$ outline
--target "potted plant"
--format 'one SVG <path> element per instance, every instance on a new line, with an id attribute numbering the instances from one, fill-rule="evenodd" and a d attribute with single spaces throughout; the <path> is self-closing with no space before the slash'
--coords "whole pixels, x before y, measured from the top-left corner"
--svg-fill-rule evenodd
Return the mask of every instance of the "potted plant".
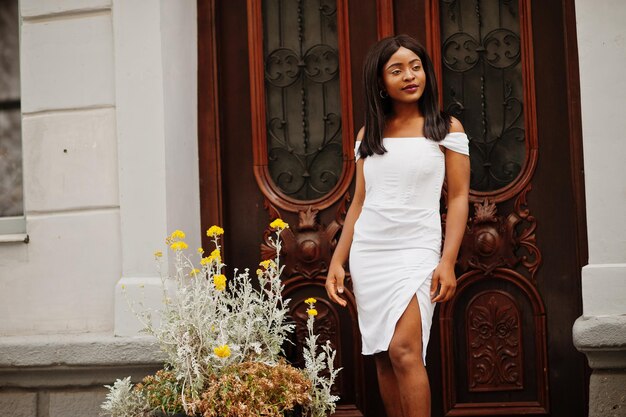
<path id="1" fill-rule="evenodd" d="M 134 385 L 129 377 L 117 380 L 111 387 L 102 408 L 104 414 L 114 417 L 128 417 L 170 415 L 200 415 L 208 417 L 286 416 L 296 411 L 303 416 L 322 417 L 334 412 L 337 399 L 330 391 L 340 369 L 333 368 L 336 352 L 328 342 L 318 347 L 318 337 L 313 330 L 316 314 L 315 299 L 307 298 L 308 332 L 303 352 L 306 367 L 299 369 L 288 364 L 282 355 L 282 347 L 294 329 L 287 316 L 289 300 L 282 298 L 283 285 L 280 279 L 282 268 L 279 256 L 281 249 L 280 233 L 290 226 L 279 218 L 269 224 L 275 231 L 275 238 L 269 239 L 276 252 L 275 258 L 262 261 L 255 273 L 258 286 L 254 286 L 248 269 L 235 271 L 230 281 L 223 273 L 220 238 L 224 230 L 214 225 L 206 232 L 215 247 L 207 257 L 202 247 L 197 250 L 197 263 L 188 255 L 184 232 L 176 230 L 165 241 L 175 254 L 174 272 L 171 276 L 160 268 L 164 291 L 164 305 L 160 313 L 160 325 L 153 325 L 152 311 L 131 306 L 149 334 L 154 336 L 167 357 L 163 369 Z M 157 250 L 154 255 L 161 266 L 162 253 Z"/>

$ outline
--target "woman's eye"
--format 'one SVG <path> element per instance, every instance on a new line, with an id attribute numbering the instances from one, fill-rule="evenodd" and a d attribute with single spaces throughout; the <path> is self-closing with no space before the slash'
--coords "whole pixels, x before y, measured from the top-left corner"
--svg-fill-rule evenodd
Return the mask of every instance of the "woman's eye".
<path id="1" fill-rule="evenodd" d="M 418 66 L 414 66 L 413 69 L 416 71 L 420 69 L 422 67 Z"/>
<path id="2" fill-rule="evenodd" d="M 401 73 L 401 71 L 399 70 L 395 70 L 391 72 L 393 73 L 391 74 L 396 75 Z"/>

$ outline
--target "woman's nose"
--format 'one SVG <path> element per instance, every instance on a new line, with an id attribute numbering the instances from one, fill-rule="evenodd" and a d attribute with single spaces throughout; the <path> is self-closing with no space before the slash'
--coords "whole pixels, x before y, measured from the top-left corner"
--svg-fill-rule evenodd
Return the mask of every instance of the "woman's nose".
<path id="1" fill-rule="evenodd" d="M 410 69 L 409 69 L 404 72 L 404 80 L 409 81 L 414 79 L 415 77 L 415 76 Z"/>

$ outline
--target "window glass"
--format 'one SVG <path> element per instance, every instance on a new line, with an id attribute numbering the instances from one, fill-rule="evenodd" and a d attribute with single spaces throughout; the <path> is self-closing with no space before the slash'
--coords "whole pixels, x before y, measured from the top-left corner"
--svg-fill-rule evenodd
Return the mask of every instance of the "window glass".
<path id="1" fill-rule="evenodd" d="M 23 215 L 22 154 L 19 67 L 19 26 L 18 1 L 0 1 L 0 217 L 15 216 Z"/>

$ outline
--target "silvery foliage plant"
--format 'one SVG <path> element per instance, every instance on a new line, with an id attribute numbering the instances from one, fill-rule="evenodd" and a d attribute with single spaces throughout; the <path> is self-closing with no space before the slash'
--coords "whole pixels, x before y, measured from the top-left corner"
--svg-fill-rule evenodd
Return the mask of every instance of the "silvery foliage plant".
<path id="1" fill-rule="evenodd" d="M 188 245 L 183 241 L 185 234 L 177 230 L 165 240 L 174 254 L 172 273 L 165 273 L 161 262 L 162 252 L 155 252 L 163 285 L 163 308 L 157 312 L 131 302 L 131 308 L 145 327 L 145 332 L 155 337 L 166 356 L 166 365 L 175 375 L 181 386 L 183 408 L 190 415 L 197 411 L 195 407 L 209 378 L 220 373 L 224 367 L 248 361 L 260 362 L 270 365 L 278 363 L 282 356 L 282 346 L 295 326 L 287 321 L 289 299 L 282 299 L 283 284 L 279 279 L 284 267 L 280 263 L 281 242 L 280 233 L 289 226 L 278 218 L 270 226 L 276 230 L 275 238 L 270 237 L 269 242 L 276 252 L 275 259 L 262 261 L 256 272 L 258 289 L 254 288 L 248 269 L 242 272 L 236 269 L 230 282 L 222 273 L 223 267 L 219 237 L 224 230 L 214 225 L 207 232 L 216 248 L 205 258 L 204 250 L 199 247 L 200 269 L 195 268 L 193 261 L 184 251 Z M 312 382 L 311 401 L 304 410 L 306 416 L 321 417 L 334 410 L 338 398 L 330 393 L 339 369 L 334 369 L 335 352 L 327 341 L 318 353 L 317 336 L 313 332 L 314 317 L 317 313 L 312 303 L 315 299 L 309 299 L 308 337 L 303 348 L 305 363 L 304 372 Z M 102 406 L 105 413 L 114 417 L 140 416 L 146 414 L 145 399 L 138 390 L 133 390 L 129 377 L 115 382 Z M 152 320 L 158 315 L 160 321 Z"/>

